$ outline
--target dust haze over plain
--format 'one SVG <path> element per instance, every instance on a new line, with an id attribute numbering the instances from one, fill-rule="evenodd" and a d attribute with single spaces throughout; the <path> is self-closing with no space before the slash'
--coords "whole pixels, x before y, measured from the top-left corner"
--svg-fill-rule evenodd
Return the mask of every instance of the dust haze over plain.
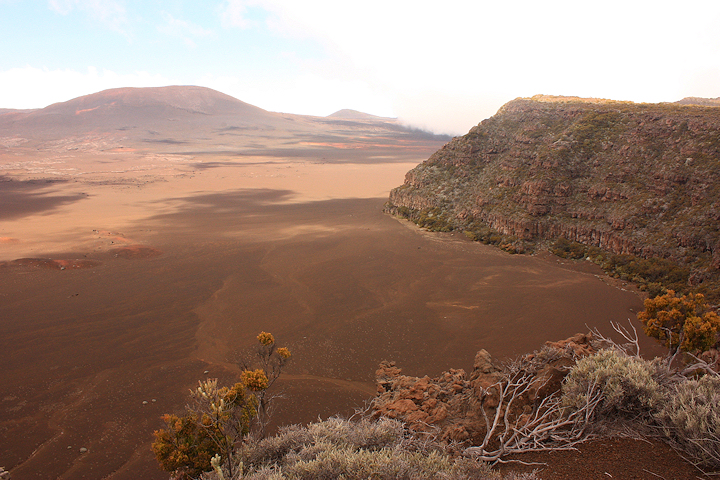
<path id="1" fill-rule="evenodd" d="M 210 87 L 266 110 L 323 116 L 347 108 L 387 117 L 397 117 L 407 124 L 441 133 L 462 134 L 514 97 L 553 94 L 648 102 L 675 101 L 687 96 L 720 97 L 720 38 L 716 26 L 720 17 L 720 4 L 712 1 L 666 2 L 631 1 L 587 2 L 553 1 L 487 2 L 448 1 L 439 6 L 405 2 L 349 2 L 265 0 L 228 0 L 196 5 L 190 2 L 141 2 L 126 0 L 55 0 L 38 5 L 21 2 L 0 2 L 1 45 L 5 53 L 0 61 L 0 108 L 38 108 L 108 88 L 133 86 L 194 85 Z"/>

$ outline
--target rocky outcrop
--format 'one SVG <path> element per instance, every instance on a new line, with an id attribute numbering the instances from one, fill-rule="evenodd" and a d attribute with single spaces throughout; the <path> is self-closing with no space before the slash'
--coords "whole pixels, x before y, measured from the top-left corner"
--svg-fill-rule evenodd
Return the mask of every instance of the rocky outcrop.
<path id="1" fill-rule="evenodd" d="M 376 372 L 377 395 L 372 404 L 373 415 L 400 419 L 412 430 L 418 432 L 431 432 L 447 443 L 475 441 L 484 435 L 486 429 L 483 410 L 491 419 L 499 404 L 501 383 L 508 378 L 507 366 L 496 364 L 486 350 L 480 350 L 476 355 L 472 371 L 469 375 L 462 369 L 452 369 L 435 378 L 405 376 L 394 362 L 382 362 Z M 519 415 L 548 396 L 560 391 L 563 379 L 577 359 L 595 353 L 592 334 L 578 334 L 568 339 L 558 342 L 548 342 L 541 351 L 520 358 L 513 365 L 531 376 L 532 387 L 512 405 Z"/>
<path id="2" fill-rule="evenodd" d="M 720 108 L 691 105 L 667 104 L 642 104 L 561 97 L 538 97 L 510 101 L 494 116 L 482 122 L 463 137 L 456 137 L 423 163 L 407 173 L 404 184 L 391 192 L 388 207 L 391 212 L 404 208 L 414 211 L 440 211 L 452 228 L 463 229 L 473 223 L 481 222 L 504 234 L 530 241 L 562 237 L 619 254 L 666 257 L 691 266 L 697 270 L 720 270 Z"/>

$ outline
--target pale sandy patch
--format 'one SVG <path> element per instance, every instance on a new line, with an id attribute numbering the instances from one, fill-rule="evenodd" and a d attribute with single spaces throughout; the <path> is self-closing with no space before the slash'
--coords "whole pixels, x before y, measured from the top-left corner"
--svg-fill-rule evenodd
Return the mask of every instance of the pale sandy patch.
<path id="1" fill-rule="evenodd" d="M 88 174 L 67 183 L 54 183 L 45 190 L 48 196 L 75 195 L 79 200 L 61 205 L 51 210 L 0 222 L 0 245 L 0 260 L 41 256 L 55 252 L 72 251 L 106 251 L 120 244 L 150 243 L 159 232 L 144 225 L 149 218 L 176 212 L 190 199 L 197 196 L 250 189 L 261 189 L 287 191 L 287 195 L 277 201 L 283 203 L 299 203 L 346 198 L 366 198 L 387 197 L 390 189 L 402 183 L 405 173 L 415 164 L 403 163 L 363 164 L 347 164 L 343 165 L 288 161 L 262 165 L 230 164 L 212 168 L 191 170 L 186 163 L 172 175 L 162 175 L 159 170 L 146 177 L 141 175 L 130 181 L 123 176 L 127 171 L 120 173 Z M 320 233 L 329 227 L 315 225 L 292 225 L 273 233 L 285 238 L 311 232 Z M 239 231 L 230 235 L 246 235 L 250 233 Z M 130 229 L 134 238 L 126 238 Z"/>

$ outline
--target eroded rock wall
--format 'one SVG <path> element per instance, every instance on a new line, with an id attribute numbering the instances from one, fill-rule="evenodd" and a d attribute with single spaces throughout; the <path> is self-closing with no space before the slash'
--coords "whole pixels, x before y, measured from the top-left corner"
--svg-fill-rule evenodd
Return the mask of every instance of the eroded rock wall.
<path id="1" fill-rule="evenodd" d="M 390 192 L 389 211 L 404 207 L 417 211 L 439 208 L 454 227 L 461 229 L 472 222 L 482 221 L 501 233 L 527 240 L 565 238 L 620 254 L 669 257 L 680 262 L 720 269 L 720 108 L 671 104 L 641 104 L 560 97 L 535 97 L 508 102 L 495 116 L 482 122 L 463 137 L 456 137 L 419 166 L 407 173 L 404 184 Z"/>

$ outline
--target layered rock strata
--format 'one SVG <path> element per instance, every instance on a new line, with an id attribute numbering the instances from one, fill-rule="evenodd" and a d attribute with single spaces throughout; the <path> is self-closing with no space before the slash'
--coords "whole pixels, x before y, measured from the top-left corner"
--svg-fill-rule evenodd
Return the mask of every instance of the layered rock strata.
<path id="1" fill-rule="evenodd" d="M 412 212 L 438 211 L 452 228 L 463 229 L 475 222 L 482 222 L 503 234 L 526 240 L 565 238 L 619 254 L 666 257 L 700 270 L 716 273 L 720 266 L 720 108 L 673 104 L 643 104 L 562 97 L 537 96 L 529 99 L 516 99 L 503 106 L 496 115 L 482 122 L 463 137 L 456 137 L 426 161 L 407 173 L 404 184 L 391 191 L 388 208 L 393 213 L 404 207 Z"/>

